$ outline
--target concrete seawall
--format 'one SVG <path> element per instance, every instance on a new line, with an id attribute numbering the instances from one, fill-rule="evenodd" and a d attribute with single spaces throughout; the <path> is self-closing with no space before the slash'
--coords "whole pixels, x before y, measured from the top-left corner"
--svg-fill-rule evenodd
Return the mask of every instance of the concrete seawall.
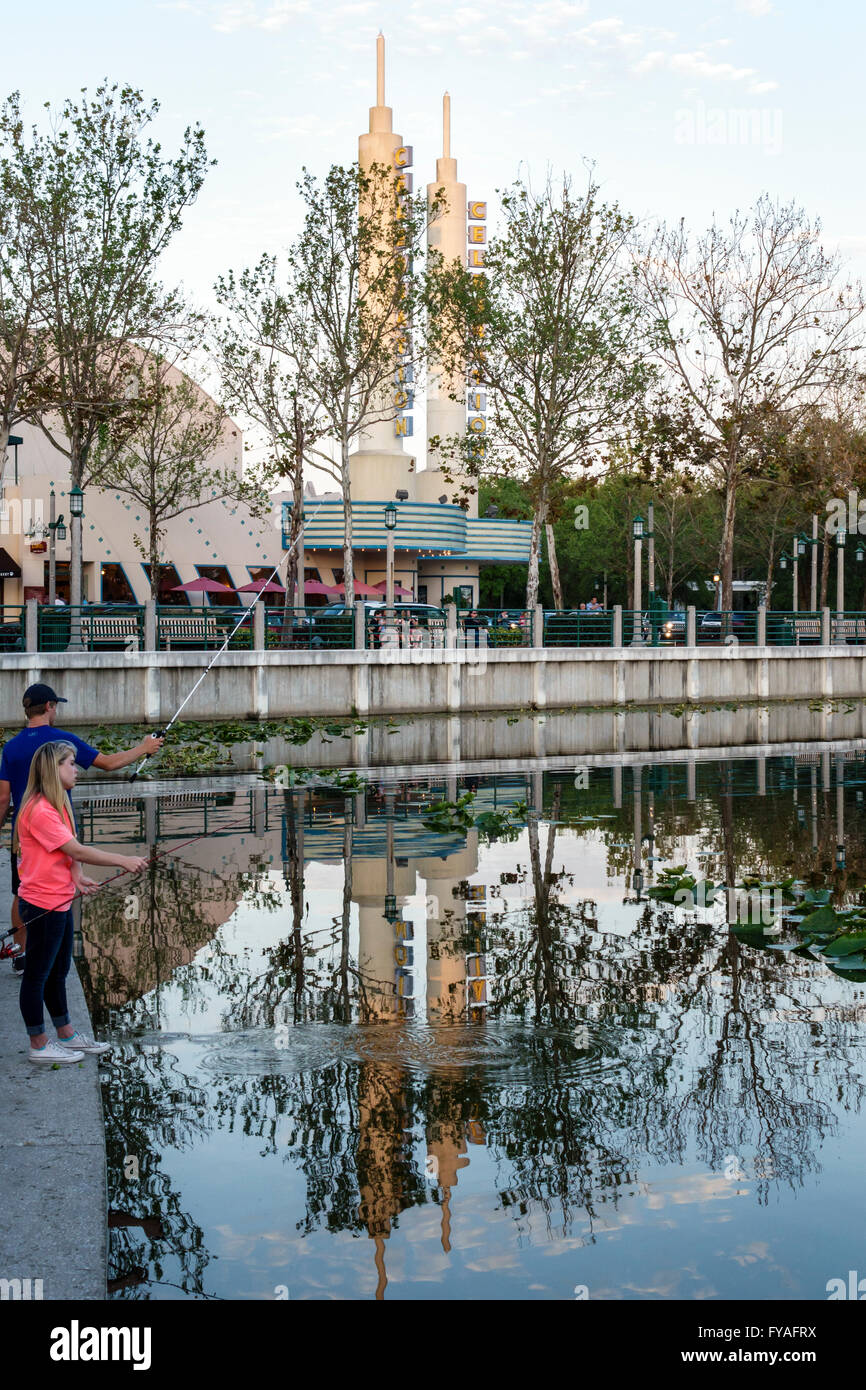
<path id="1" fill-rule="evenodd" d="M 443 714 L 651 704 L 671 705 L 860 697 L 864 692 L 866 647 L 750 648 L 744 646 L 715 648 L 573 649 L 516 648 L 504 650 L 233 652 L 223 654 L 183 711 L 187 720 L 286 718 L 302 714 L 341 716 Z M 207 652 L 73 653 L 5 653 L 0 672 L 0 724 L 18 726 L 22 689 L 40 679 L 67 696 L 69 720 L 108 723 L 133 721 L 160 726 L 173 715 L 213 657 Z"/>

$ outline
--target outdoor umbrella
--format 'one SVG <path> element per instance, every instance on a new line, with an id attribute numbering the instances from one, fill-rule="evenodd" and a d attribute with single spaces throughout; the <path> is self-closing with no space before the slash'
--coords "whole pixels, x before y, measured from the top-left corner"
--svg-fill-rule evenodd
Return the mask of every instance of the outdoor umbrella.
<path id="1" fill-rule="evenodd" d="M 266 581 L 254 581 L 243 586 L 239 586 L 235 592 L 239 593 L 274 594 L 285 594 L 285 588 L 272 580 Z"/>
<path id="2" fill-rule="evenodd" d="M 361 581 L 355 580 L 354 587 L 356 596 L 365 597 L 376 597 L 378 598 L 382 596 L 380 589 L 376 588 Z M 345 593 L 345 584 L 338 585 L 338 592 Z"/>
<path id="3" fill-rule="evenodd" d="M 237 592 L 229 585 L 203 577 L 199 578 L 181 585 L 173 586 L 172 591 L 177 592 L 184 592 L 189 594 L 198 593 L 203 595 L 207 593 L 218 593 Z M 202 606 L 205 600 L 202 596 Z"/>
<path id="4" fill-rule="evenodd" d="M 332 595 L 341 592 L 341 587 L 336 585 L 326 585 L 319 581 L 307 581 L 304 586 L 305 594 L 324 595 Z"/>
<path id="5" fill-rule="evenodd" d="M 414 597 L 413 592 L 407 589 L 398 583 L 395 583 L 394 588 L 395 595 L 411 598 Z M 387 581 L 383 581 L 374 587 L 374 592 L 379 595 L 384 595 L 387 591 Z"/>

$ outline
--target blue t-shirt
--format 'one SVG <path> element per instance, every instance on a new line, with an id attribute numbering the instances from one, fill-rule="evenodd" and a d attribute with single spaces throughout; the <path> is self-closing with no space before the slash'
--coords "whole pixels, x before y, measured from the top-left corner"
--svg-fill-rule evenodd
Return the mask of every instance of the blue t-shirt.
<path id="1" fill-rule="evenodd" d="M 76 762 L 85 769 L 89 768 L 99 755 L 99 750 L 88 744 L 76 735 L 49 725 L 42 725 L 31 728 L 27 727 L 5 743 L 0 754 L 0 780 L 8 781 L 11 789 L 12 811 L 12 824 L 23 799 L 27 784 L 32 758 L 41 746 L 50 742 L 67 742 L 76 749 Z"/>

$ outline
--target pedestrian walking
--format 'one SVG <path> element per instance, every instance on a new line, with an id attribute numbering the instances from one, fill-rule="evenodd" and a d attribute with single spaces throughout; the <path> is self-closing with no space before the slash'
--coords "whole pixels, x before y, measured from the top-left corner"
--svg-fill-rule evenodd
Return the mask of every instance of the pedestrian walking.
<path id="1" fill-rule="evenodd" d="M 148 865 L 145 857 L 108 853 L 80 843 L 75 836 L 73 812 L 69 796 L 77 777 L 76 748 L 65 740 L 43 743 L 34 756 L 13 832 L 13 848 L 18 856 L 19 911 L 29 934 L 20 990 L 20 1008 L 30 1042 L 28 1061 L 38 1064 L 66 1064 L 83 1060 L 85 1053 L 100 1054 L 110 1049 L 75 1027 L 70 1021 L 65 984 L 72 958 L 73 936 L 72 902 L 76 892 L 87 893 L 97 890 L 99 883 L 82 875 L 81 863 L 117 867 L 136 873 Z M 56 1031 L 57 1041 L 49 1041 L 43 1022 L 46 1007 Z"/>
<path id="2" fill-rule="evenodd" d="M 4 823 L 11 806 L 13 831 L 18 809 L 22 803 L 33 756 L 46 743 L 61 739 L 74 747 L 77 764 L 85 769 L 92 766 L 107 771 L 120 769 L 159 751 L 165 741 L 160 737 L 148 735 L 131 750 L 105 754 L 70 732 L 55 727 L 58 703 L 68 703 L 46 684 L 38 683 L 27 688 L 22 700 L 27 726 L 5 743 L 0 756 L 0 829 Z M 20 950 L 13 963 L 15 970 L 23 969 L 23 954 L 26 944 L 26 934 L 18 906 L 18 872 L 16 854 L 12 852 L 12 903 L 11 920 L 15 933 L 13 940 Z"/>

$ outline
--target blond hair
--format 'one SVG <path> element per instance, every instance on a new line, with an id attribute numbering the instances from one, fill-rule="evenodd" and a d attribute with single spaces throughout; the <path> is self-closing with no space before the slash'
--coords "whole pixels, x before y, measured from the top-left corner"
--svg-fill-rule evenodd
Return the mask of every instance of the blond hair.
<path id="1" fill-rule="evenodd" d="M 38 796 L 43 796 L 62 818 L 65 814 L 69 824 L 71 837 L 75 835 L 75 822 L 70 799 L 59 777 L 59 766 L 68 756 L 76 757 L 76 750 L 71 743 L 60 741 L 51 741 L 42 745 L 33 756 L 30 767 L 28 780 L 21 806 L 17 809 L 13 841 L 13 850 L 16 854 L 21 850 L 18 830 L 25 807 Z"/>

